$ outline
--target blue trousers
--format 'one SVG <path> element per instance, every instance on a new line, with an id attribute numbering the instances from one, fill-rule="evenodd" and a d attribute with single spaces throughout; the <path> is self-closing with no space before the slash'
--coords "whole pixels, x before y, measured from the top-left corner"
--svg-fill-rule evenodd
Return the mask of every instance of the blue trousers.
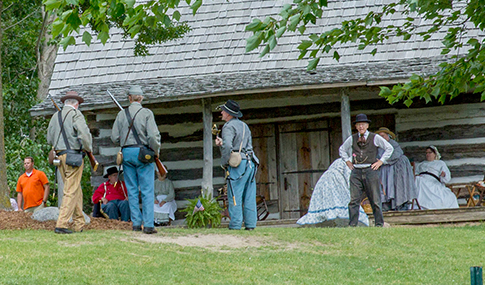
<path id="1" fill-rule="evenodd" d="M 246 228 L 255 228 L 257 221 L 256 194 L 256 188 L 255 175 L 256 169 L 255 165 L 252 161 L 242 160 L 240 165 L 236 168 L 228 166 L 229 176 L 227 179 L 228 199 L 228 209 L 230 217 L 229 229 L 241 229 L 243 220 Z M 235 197 L 236 205 L 233 202 L 233 196 Z"/>
<path id="2" fill-rule="evenodd" d="M 123 164 L 124 178 L 127 189 L 132 222 L 134 226 L 141 226 L 143 222 L 144 227 L 154 227 L 154 163 L 143 163 L 138 160 L 139 148 L 133 147 L 123 148 Z M 142 204 L 142 214 L 139 207 L 139 192 L 141 192 Z"/>
<path id="3" fill-rule="evenodd" d="M 122 221 L 129 221 L 130 219 L 130 211 L 129 204 L 127 200 L 113 200 L 106 203 L 108 204 L 103 204 L 102 207 L 103 211 L 108 215 L 110 219 L 118 219 L 120 216 Z"/>

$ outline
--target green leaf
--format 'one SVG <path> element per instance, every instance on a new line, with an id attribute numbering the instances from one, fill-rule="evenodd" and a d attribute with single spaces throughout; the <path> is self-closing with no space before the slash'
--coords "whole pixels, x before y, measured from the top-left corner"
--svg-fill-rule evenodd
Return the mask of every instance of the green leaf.
<path id="1" fill-rule="evenodd" d="M 336 51 L 334 51 L 334 53 L 333 58 L 337 61 L 339 61 L 340 57 L 339 53 Z"/>
<path id="2" fill-rule="evenodd" d="M 315 58 L 311 60 L 310 60 L 308 64 L 307 69 L 309 71 L 315 69 L 319 62 L 320 58 Z"/>
<path id="3" fill-rule="evenodd" d="M 420 76 L 416 74 L 412 74 L 410 78 L 411 81 L 420 81 L 421 76 L 420 78 Z"/>
<path id="4" fill-rule="evenodd" d="M 82 41 L 86 43 L 89 47 L 90 46 L 92 39 L 92 37 L 90 33 L 86 31 L 84 33 L 83 32 Z"/>
<path id="5" fill-rule="evenodd" d="M 277 41 L 275 35 L 272 35 L 269 40 L 269 46 L 270 50 L 272 50 L 276 47 L 277 43 Z"/>
<path id="6" fill-rule="evenodd" d="M 365 25 L 368 26 L 372 25 L 373 21 L 373 18 L 371 17 L 367 17 L 365 20 Z"/>
<path id="7" fill-rule="evenodd" d="M 168 15 L 164 15 L 163 18 L 163 23 L 166 27 L 170 27 L 172 24 L 170 17 Z"/>
<path id="8" fill-rule="evenodd" d="M 319 0 L 319 5 L 322 7 L 327 7 L 328 3 L 327 5 L 327 0 Z"/>
<path id="9" fill-rule="evenodd" d="M 254 19 L 253 22 L 246 26 L 245 31 L 255 31 L 260 30 L 261 24 L 262 26 L 262 22 L 258 19 Z"/>
<path id="10" fill-rule="evenodd" d="M 302 12 L 303 16 L 304 16 L 310 13 L 311 11 L 311 7 L 308 5 L 304 5 L 306 6 L 303 6 Z"/>
<path id="11" fill-rule="evenodd" d="M 301 25 L 298 29 L 298 31 L 302 34 L 305 32 L 306 28 L 306 26 L 305 25 Z"/>
<path id="12" fill-rule="evenodd" d="M 279 28 L 276 32 L 276 37 L 279 38 L 284 34 L 286 30 L 286 26 L 283 26 Z"/>
<path id="13" fill-rule="evenodd" d="M 57 19 L 53 22 L 52 27 L 52 31 L 53 37 L 57 37 L 61 32 L 63 29 L 65 25 L 64 22 L 59 19 Z"/>
<path id="14" fill-rule="evenodd" d="M 484 101 L 485 99 L 485 91 L 481 93 L 481 101 Z"/>
<path id="15" fill-rule="evenodd" d="M 194 15 L 195 15 L 197 11 L 200 7 L 202 4 L 202 0 L 196 0 L 190 8 L 192 9 L 193 16 Z"/>
<path id="16" fill-rule="evenodd" d="M 98 37 L 97 38 L 101 40 L 102 43 L 105 44 L 109 38 L 109 33 L 106 31 L 101 31 L 98 35 Z"/>
<path id="17" fill-rule="evenodd" d="M 51 11 L 59 8 L 60 6 L 61 8 L 62 1 L 56 0 L 48 0 L 43 2 L 43 3 L 46 7 L 46 10 Z"/>
<path id="18" fill-rule="evenodd" d="M 59 43 L 62 47 L 63 45 L 64 50 L 70 45 L 75 45 L 76 43 L 75 38 L 72 36 L 66 36 L 68 37 L 64 37 Z"/>
<path id="19" fill-rule="evenodd" d="M 132 38 L 133 38 L 137 35 L 141 28 L 141 25 L 135 25 L 129 29 L 128 32 L 128 34 L 129 32 Z M 99 36 L 98 37 L 99 39 Z"/>
<path id="20" fill-rule="evenodd" d="M 319 40 L 321 38 L 316 34 L 312 34 L 308 37 L 314 42 L 315 42 Z"/>
<path id="21" fill-rule="evenodd" d="M 308 40 L 303 40 L 301 44 L 297 47 L 300 50 L 305 50 L 309 48 L 309 47 L 313 45 L 313 42 Z"/>
<path id="22" fill-rule="evenodd" d="M 392 93 L 392 91 L 387 87 L 380 87 L 381 90 L 380 91 L 379 95 L 382 97 L 387 97 L 391 95 Z"/>
<path id="23" fill-rule="evenodd" d="M 298 59 L 299 60 L 300 60 L 307 54 L 308 50 L 305 50 L 301 51 L 299 56 Z"/>
<path id="24" fill-rule="evenodd" d="M 173 13 L 173 17 L 176 21 L 180 21 L 181 15 L 179 11 L 177 10 L 176 9 Z"/>
<path id="25" fill-rule="evenodd" d="M 133 8 L 136 1 L 137 0 L 125 0 L 125 2 L 128 8 Z"/>
<path id="26" fill-rule="evenodd" d="M 287 11 L 291 9 L 292 5 L 291 7 L 291 4 L 285 4 L 282 9 L 283 11 Z"/>
<path id="27" fill-rule="evenodd" d="M 316 58 L 316 56 L 319 51 L 319 49 L 316 49 L 311 52 L 309 57 L 312 58 Z"/>
<path id="28" fill-rule="evenodd" d="M 433 88 L 431 94 L 432 95 L 436 98 L 440 95 L 440 88 L 441 87 L 437 86 Z"/>
<path id="29" fill-rule="evenodd" d="M 261 32 L 258 32 L 246 40 L 247 41 L 246 48 L 246 52 L 252 51 L 253 50 L 259 46 L 262 40 L 261 37 Z"/>
<path id="30" fill-rule="evenodd" d="M 156 17 L 154 16 L 150 16 L 146 18 L 146 25 L 149 27 L 153 27 L 157 24 Z"/>
<path id="31" fill-rule="evenodd" d="M 406 99 L 404 102 L 404 104 L 408 107 L 410 107 L 412 105 L 413 101 L 410 99 Z"/>
<path id="32" fill-rule="evenodd" d="M 289 23 L 288 29 L 292 31 L 295 31 L 297 26 L 300 21 L 300 14 L 297 14 L 290 17 L 289 21 L 290 19 L 290 25 Z"/>
<path id="33" fill-rule="evenodd" d="M 371 51 L 371 55 L 375 56 L 376 52 L 377 52 L 377 48 L 375 48 Z"/>
<path id="34" fill-rule="evenodd" d="M 260 57 L 262 57 L 267 54 L 270 50 L 270 46 L 268 45 L 267 44 L 259 56 Z"/>

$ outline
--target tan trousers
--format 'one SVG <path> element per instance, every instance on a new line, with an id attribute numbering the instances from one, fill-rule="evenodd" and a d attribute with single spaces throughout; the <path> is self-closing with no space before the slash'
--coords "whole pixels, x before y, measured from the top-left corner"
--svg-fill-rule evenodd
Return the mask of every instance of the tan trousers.
<path id="1" fill-rule="evenodd" d="M 75 231 L 81 231 L 85 224 L 82 206 L 83 206 L 83 196 L 81 186 L 81 181 L 83 169 L 83 164 L 79 167 L 73 167 L 66 164 L 66 154 L 59 156 L 60 163 L 59 168 L 64 184 L 62 204 L 61 205 L 59 215 L 56 226 L 58 228 L 68 228 L 68 223 L 72 215 Z"/>

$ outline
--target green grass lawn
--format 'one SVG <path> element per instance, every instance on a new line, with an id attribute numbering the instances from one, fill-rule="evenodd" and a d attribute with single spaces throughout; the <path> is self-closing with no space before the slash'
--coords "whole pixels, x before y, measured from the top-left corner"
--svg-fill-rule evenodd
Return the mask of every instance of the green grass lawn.
<path id="1" fill-rule="evenodd" d="M 70 235 L 56 235 L 51 231 L 0 231 L 0 284 L 470 284 L 470 266 L 485 266 L 485 225 L 478 226 L 450 227 L 338 228 L 258 228 L 254 231 L 230 231 L 226 229 L 165 229 L 153 236 L 130 232 L 112 231 L 91 231 Z M 198 246 L 185 246 L 160 241 L 191 236 L 196 241 L 210 235 L 221 235 L 226 243 Z M 232 241 L 245 241 L 249 244 L 236 247 L 231 246 Z"/>

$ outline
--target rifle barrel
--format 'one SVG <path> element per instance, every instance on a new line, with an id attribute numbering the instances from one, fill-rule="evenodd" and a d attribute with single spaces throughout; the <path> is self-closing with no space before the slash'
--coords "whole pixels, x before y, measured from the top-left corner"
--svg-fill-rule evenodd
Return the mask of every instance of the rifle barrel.
<path id="1" fill-rule="evenodd" d="M 106 91 L 111 98 L 121 111 L 122 109 L 123 111 L 123 107 L 121 105 L 116 99 L 113 95 L 109 90 L 106 90 Z"/>
<path id="2" fill-rule="evenodd" d="M 54 100 L 50 94 L 49 92 L 48 96 L 49 98 L 52 102 L 58 111 L 60 111 L 60 108 L 59 107 Z"/>

